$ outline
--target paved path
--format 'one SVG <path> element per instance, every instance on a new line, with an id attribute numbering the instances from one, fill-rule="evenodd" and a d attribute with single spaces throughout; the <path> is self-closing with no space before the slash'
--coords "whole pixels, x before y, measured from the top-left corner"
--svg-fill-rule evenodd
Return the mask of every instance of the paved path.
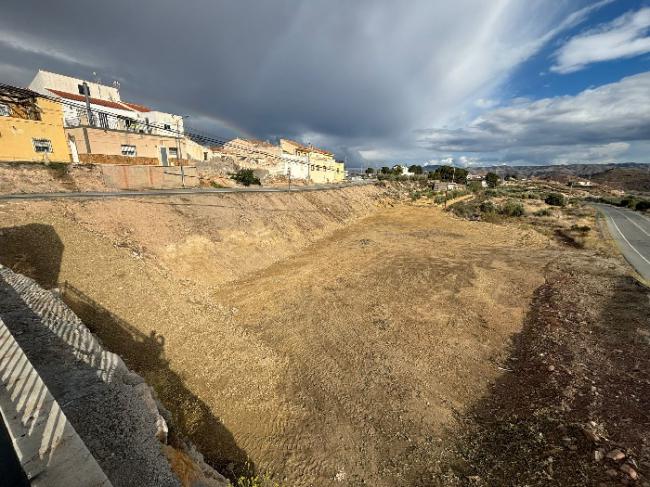
<path id="1" fill-rule="evenodd" d="M 616 240 L 623 254 L 628 261 L 645 280 L 650 281 L 650 219 L 644 215 L 626 208 L 620 208 L 608 205 L 600 204 L 593 205 L 605 215 L 608 227 L 612 235 Z"/>
<path id="2" fill-rule="evenodd" d="M 234 193 L 265 193 L 288 192 L 301 192 L 318 191 L 345 188 L 373 183 L 355 183 L 324 184 L 308 186 L 281 187 L 260 187 L 197 189 L 172 189 L 129 191 L 85 192 L 61 192 L 39 193 L 1 194 L 0 200 L 43 200 L 69 198 L 85 199 L 131 197 L 156 197 L 182 195 Z"/>

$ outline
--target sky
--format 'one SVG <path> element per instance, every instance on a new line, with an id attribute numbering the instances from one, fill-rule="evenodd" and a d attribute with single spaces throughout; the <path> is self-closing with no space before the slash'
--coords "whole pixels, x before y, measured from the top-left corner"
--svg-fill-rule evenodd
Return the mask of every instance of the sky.
<path id="1" fill-rule="evenodd" d="M 189 117 L 185 127 L 223 139 L 240 136 L 271 140 L 286 136 L 331 150 L 350 167 L 450 163 L 462 166 L 626 162 L 650 162 L 650 0 L 411 0 L 402 3 L 391 0 L 151 0 L 98 2 L 71 0 L 4 0 L 0 26 L 0 82 L 26 87 L 39 68 L 108 84 L 119 80 L 122 99 Z"/>

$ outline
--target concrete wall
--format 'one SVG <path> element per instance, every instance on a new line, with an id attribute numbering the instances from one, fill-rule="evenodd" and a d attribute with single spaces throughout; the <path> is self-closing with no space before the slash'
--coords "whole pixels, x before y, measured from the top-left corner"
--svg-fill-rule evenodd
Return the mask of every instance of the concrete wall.
<path id="1" fill-rule="evenodd" d="M 151 134 L 145 134 L 124 130 L 114 130 L 91 127 L 76 127 L 65 129 L 66 134 L 75 140 L 80 161 L 101 163 L 105 162 L 96 158 L 97 155 L 126 157 L 138 160 L 142 160 L 141 164 L 152 164 L 158 160 L 157 164 L 162 164 L 160 152 L 162 147 L 167 148 L 167 158 L 170 165 L 176 165 L 178 159 L 170 153 L 180 147 L 183 160 L 193 159 L 198 161 L 203 160 L 204 147 L 191 140 L 183 138 L 179 142 L 178 138 Z M 137 153 L 134 157 L 122 155 L 122 145 L 134 145 Z M 92 154 L 94 157 L 85 157 L 84 154 Z M 129 161 L 120 161 L 129 165 Z"/>
<path id="2" fill-rule="evenodd" d="M 139 166 L 117 165 L 104 165 L 102 168 L 103 177 L 107 187 L 119 190 L 167 189 L 176 189 L 184 187 L 198 187 L 200 182 L 196 167 L 189 166 L 185 167 Z"/>
<path id="3" fill-rule="evenodd" d="M 39 99 L 35 102 L 41 110 L 41 121 L 12 117 L 0 116 L 0 160 L 12 161 L 46 162 L 44 161 L 70 162 L 70 156 L 63 128 L 63 113 L 59 104 L 43 99 Z M 33 139 L 46 139 L 51 141 L 52 153 L 38 153 L 34 151 Z"/>

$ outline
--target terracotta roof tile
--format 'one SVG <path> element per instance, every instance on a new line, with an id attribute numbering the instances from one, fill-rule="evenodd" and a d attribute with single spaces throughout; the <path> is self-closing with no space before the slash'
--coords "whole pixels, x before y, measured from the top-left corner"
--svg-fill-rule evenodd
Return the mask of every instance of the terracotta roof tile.
<path id="1" fill-rule="evenodd" d="M 117 109 L 124 110 L 134 110 L 123 104 L 116 102 L 100 99 L 89 97 L 89 100 L 91 104 Z M 82 95 L 70 93 L 65 92 L 48 88 L 48 91 L 62 98 L 81 102 L 85 102 L 85 97 Z"/>
<path id="2" fill-rule="evenodd" d="M 127 102 L 120 102 L 125 105 L 126 105 L 134 110 L 141 112 L 150 112 L 153 110 L 143 105 Z"/>

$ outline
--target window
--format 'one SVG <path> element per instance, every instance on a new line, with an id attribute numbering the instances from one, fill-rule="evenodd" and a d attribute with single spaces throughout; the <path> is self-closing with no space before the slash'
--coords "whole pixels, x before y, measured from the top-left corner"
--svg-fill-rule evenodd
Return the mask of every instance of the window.
<path id="1" fill-rule="evenodd" d="M 167 130 L 171 130 L 171 125 L 169 124 L 164 124 L 164 129 Z"/>
<path id="2" fill-rule="evenodd" d="M 51 141 L 48 139 L 33 139 L 33 146 L 36 153 L 53 153 Z"/>
<path id="3" fill-rule="evenodd" d="M 89 97 L 90 95 L 90 91 L 89 87 L 82 85 L 84 84 L 79 84 L 78 87 L 79 94 L 83 95 L 88 94 Z"/>
<path id="4" fill-rule="evenodd" d="M 109 128 L 108 114 L 100 112 L 99 111 L 98 116 L 100 127 L 105 129 Z"/>
<path id="5" fill-rule="evenodd" d="M 178 157 L 178 148 L 174 147 L 169 147 L 168 149 L 170 158 L 171 157 Z"/>
<path id="6" fill-rule="evenodd" d="M 0 102 L 0 116 L 11 116 L 11 110 L 9 106 L 5 104 L 1 104 Z"/>
<path id="7" fill-rule="evenodd" d="M 121 151 L 122 155 L 126 156 L 135 157 L 136 155 L 136 146 L 134 145 L 121 145 Z"/>
<path id="8" fill-rule="evenodd" d="M 204 157 L 204 161 L 207 161 L 208 159 L 208 152 L 205 152 L 203 153 Z"/>

